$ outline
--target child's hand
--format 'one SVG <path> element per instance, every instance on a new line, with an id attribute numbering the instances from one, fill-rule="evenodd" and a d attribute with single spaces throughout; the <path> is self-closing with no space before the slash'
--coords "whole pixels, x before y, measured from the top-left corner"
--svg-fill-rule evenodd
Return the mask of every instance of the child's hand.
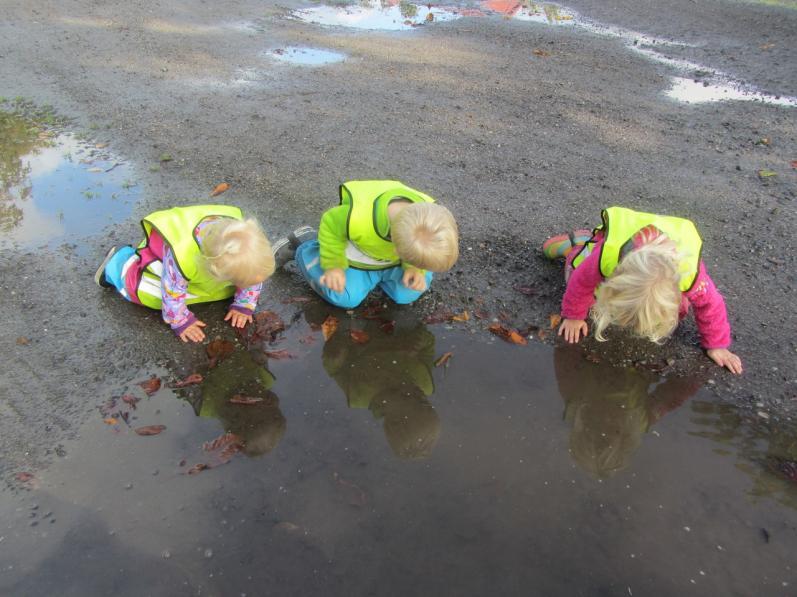
<path id="1" fill-rule="evenodd" d="M 579 343 L 582 333 L 585 338 L 588 333 L 588 326 L 585 320 L 564 319 L 558 330 L 558 335 L 563 336 L 567 343 Z"/>
<path id="2" fill-rule="evenodd" d="M 707 350 L 707 355 L 717 364 L 728 369 L 733 373 L 737 375 L 741 374 L 743 370 L 741 360 L 738 356 L 726 349 L 722 348 L 712 349 Z"/>
<path id="3" fill-rule="evenodd" d="M 184 342 L 192 341 L 193 342 L 200 342 L 205 339 L 205 335 L 202 329 L 207 324 L 197 319 L 195 322 L 180 333 L 179 337 Z"/>
<path id="4" fill-rule="evenodd" d="M 419 270 L 411 268 L 404 271 L 402 279 L 402 284 L 408 288 L 415 291 L 422 292 L 426 289 L 426 276 Z"/>
<path id="5" fill-rule="evenodd" d="M 244 328 L 248 323 L 252 322 L 253 318 L 251 314 L 245 314 L 239 311 L 232 309 L 230 309 L 225 316 L 224 321 L 230 321 L 232 327 L 239 328 Z"/>
<path id="6" fill-rule="evenodd" d="M 319 279 L 320 283 L 334 291 L 339 293 L 344 291 L 346 283 L 346 275 L 344 270 L 339 268 L 334 268 L 326 271 Z"/>

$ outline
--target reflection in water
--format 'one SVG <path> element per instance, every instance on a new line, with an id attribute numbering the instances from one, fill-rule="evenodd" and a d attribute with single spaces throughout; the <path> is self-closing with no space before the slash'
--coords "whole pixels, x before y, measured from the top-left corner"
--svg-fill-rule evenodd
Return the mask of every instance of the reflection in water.
<path id="1" fill-rule="evenodd" d="M 375 30 L 408 30 L 432 22 L 453 20 L 461 17 L 457 8 L 445 8 L 424 4 L 416 4 L 403 0 L 362 0 L 358 3 L 330 6 L 326 5 L 293 11 L 292 16 L 298 20 L 328 26 L 340 26 L 358 29 Z"/>
<path id="2" fill-rule="evenodd" d="M 273 59 L 292 64 L 307 66 L 319 66 L 343 61 L 347 56 L 342 53 L 333 51 L 307 47 L 295 46 L 290 46 L 272 50 L 267 54 Z"/>
<path id="3" fill-rule="evenodd" d="M 396 456 L 403 459 L 423 459 L 430 456 L 440 436 L 440 423 L 438 415 L 428 400 L 435 390 L 432 372 L 435 355 L 435 337 L 423 324 L 416 322 L 398 322 L 393 330 L 387 331 L 379 320 L 350 320 L 341 322 L 339 329 L 325 344 L 322 359 L 324 369 L 345 394 L 350 408 L 369 409 L 375 418 L 383 419 L 383 429 L 389 445 Z M 366 332 L 369 341 L 363 343 L 354 342 L 350 333 L 352 329 Z"/>
<path id="4" fill-rule="evenodd" d="M 79 141 L 72 135 L 55 135 L 31 121 L 16 114 L 0 111 L 0 223 L 1 241 L 9 241 L 27 246 L 37 246 L 57 239 L 72 240 L 97 232 L 110 223 L 125 218 L 132 210 L 130 201 L 137 194 L 133 183 L 127 179 L 124 165 L 108 154 Z"/>
<path id="5" fill-rule="evenodd" d="M 692 423 L 700 428 L 696 431 L 690 431 L 691 435 L 707 438 L 726 447 L 721 453 L 735 454 L 737 460 L 736 467 L 748 474 L 754 481 L 749 494 L 756 497 L 769 497 L 789 507 L 797 509 L 797 425 L 783 421 L 773 424 L 760 421 L 753 424 L 744 418 L 738 409 L 731 406 L 711 402 L 697 401 L 692 404 Z"/>
<path id="6" fill-rule="evenodd" d="M 231 433 L 242 440 L 243 452 L 250 456 L 260 456 L 271 452 L 277 445 L 285 433 L 286 421 L 279 407 L 279 399 L 270 391 L 275 379 L 266 366 L 266 358 L 260 354 L 239 350 L 221 362 L 207 373 L 201 388 L 201 403 L 198 408 L 199 416 L 218 419 L 222 423 L 225 432 Z M 231 404 L 230 399 L 237 395 L 261 400 L 249 405 Z"/>
<path id="7" fill-rule="evenodd" d="M 630 368 L 617 368 L 592 364 L 585 360 L 580 350 L 570 347 L 558 346 L 554 354 L 555 372 L 560 394 L 565 402 L 564 419 L 573 426 L 570 435 L 570 449 L 572 457 L 580 467 L 599 478 L 605 478 L 627 468 L 643 437 L 658 420 L 684 403 L 700 388 L 700 382 L 687 378 L 660 378 L 650 373 Z"/>

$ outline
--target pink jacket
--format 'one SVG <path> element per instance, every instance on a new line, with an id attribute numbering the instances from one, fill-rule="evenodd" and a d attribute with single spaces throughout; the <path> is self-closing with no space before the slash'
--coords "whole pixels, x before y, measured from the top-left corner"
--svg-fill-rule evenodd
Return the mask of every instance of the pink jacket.
<path id="1" fill-rule="evenodd" d="M 731 331 L 723 298 L 707 273 L 704 264 L 701 259 L 697 278 L 691 289 L 683 293 L 679 315 L 681 319 L 687 315 L 690 304 L 693 308 L 702 347 L 706 349 L 727 348 L 731 345 Z M 603 241 L 602 237 L 595 245 L 589 256 L 570 275 L 562 302 L 561 314 L 564 319 L 586 320 L 590 309 L 595 300 L 594 294 L 595 290 L 603 280 L 599 267 L 600 251 Z M 578 251 L 573 250 L 568 256 L 568 267 Z"/>

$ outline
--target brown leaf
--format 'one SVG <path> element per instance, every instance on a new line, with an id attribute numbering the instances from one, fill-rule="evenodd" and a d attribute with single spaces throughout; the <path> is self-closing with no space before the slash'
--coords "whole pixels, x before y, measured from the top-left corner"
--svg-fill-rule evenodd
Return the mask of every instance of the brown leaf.
<path id="1" fill-rule="evenodd" d="M 275 339 L 277 335 L 286 329 L 285 324 L 279 315 L 275 312 L 266 310 L 258 312 L 254 316 L 256 334 L 271 341 Z"/>
<path id="2" fill-rule="evenodd" d="M 322 325 L 322 331 L 325 341 L 328 341 L 336 331 L 338 327 L 339 322 L 337 317 L 330 315 L 325 319 Z"/>
<path id="3" fill-rule="evenodd" d="M 151 378 L 138 384 L 145 392 L 149 397 L 155 393 L 160 389 L 161 385 L 161 379 L 153 375 Z"/>
<path id="4" fill-rule="evenodd" d="M 370 339 L 369 335 L 365 331 L 359 330 L 350 330 L 350 335 L 352 339 L 355 343 L 362 344 L 367 343 Z"/>
<path id="5" fill-rule="evenodd" d="M 263 351 L 266 356 L 273 359 L 277 360 L 288 359 L 294 359 L 298 357 L 284 348 L 280 350 L 268 351 Z"/>
<path id="6" fill-rule="evenodd" d="M 209 358 L 211 369 L 219 362 L 233 353 L 235 348 L 233 343 L 229 341 L 218 338 L 209 343 L 206 348 L 206 353 Z"/>
<path id="7" fill-rule="evenodd" d="M 791 162 L 791 166 L 793 169 L 797 169 L 797 160 L 792 160 Z"/>
<path id="8" fill-rule="evenodd" d="M 161 433 L 166 429 L 166 425 L 151 425 L 139 427 L 135 429 L 135 433 L 141 436 L 150 436 L 157 435 Z"/>
<path id="9" fill-rule="evenodd" d="M 108 145 L 107 143 L 101 142 L 95 144 L 95 148 L 99 149 L 103 149 L 107 147 Z"/>
<path id="10" fill-rule="evenodd" d="M 425 323 L 430 324 L 437 324 L 445 322 L 451 321 L 455 314 L 450 310 L 446 308 L 440 308 L 425 318 Z"/>
<path id="11" fill-rule="evenodd" d="M 562 320 L 562 318 L 560 314 L 556 313 L 554 314 L 550 314 L 549 318 L 550 320 L 550 328 L 553 329 L 557 328 L 560 324 Z"/>
<path id="12" fill-rule="evenodd" d="M 31 342 L 30 341 L 27 337 L 21 336 L 16 339 L 16 344 L 21 346 L 23 345 L 27 345 Z"/>
<path id="13" fill-rule="evenodd" d="M 395 320 L 385 320 L 380 324 L 380 328 L 384 333 L 389 334 L 393 334 L 395 327 Z"/>
<path id="14" fill-rule="evenodd" d="M 183 388 L 188 386 L 197 384 L 202 383 L 203 379 L 204 379 L 202 375 L 198 373 L 194 373 L 181 380 L 177 382 L 172 385 L 173 388 Z"/>
<path id="15" fill-rule="evenodd" d="M 247 396 L 236 394 L 230 398 L 229 402 L 232 404 L 241 405 L 252 405 L 257 404 L 263 401 L 263 398 L 257 397 Z"/>
<path id="16" fill-rule="evenodd" d="M 532 53 L 537 56 L 542 57 L 547 57 L 551 56 L 551 53 L 545 50 L 539 49 L 540 48 L 535 48 Z"/>
<path id="17" fill-rule="evenodd" d="M 238 443 L 238 444 L 242 443 L 241 438 L 235 434 L 227 432 L 212 440 L 204 443 L 202 447 L 204 451 L 214 451 L 229 445 Z"/>
<path id="18" fill-rule="evenodd" d="M 122 401 L 129 405 L 130 406 L 134 409 L 136 408 L 136 405 L 139 400 L 140 399 L 132 395 L 126 394 L 121 397 Z"/>
<path id="19" fill-rule="evenodd" d="M 506 341 L 518 345 L 524 345 L 528 344 L 528 340 L 518 332 L 502 324 L 496 323 L 489 326 L 489 331 L 505 340 Z"/>
<path id="20" fill-rule="evenodd" d="M 208 464 L 202 463 L 197 463 L 187 470 L 186 473 L 188 475 L 195 475 L 206 469 L 210 468 Z"/>
<path id="21" fill-rule="evenodd" d="M 448 362 L 454 354 L 451 352 L 446 352 L 437 359 L 434 363 L 434 367 L 448 366 Z"/>
<path id="22" fill-rule="evenodd" d="M 303 303 L 312 301 L 312 297 L 300 296 L 294 296 L 296 297 L 291 297 L 281 300 L 282 304 Z"/>
<path id="23" fill-rule="evenodd" d="M 34 475 L 29 472 L 19 472 L 14 475 L 16 480 L 22 483 L 26 483 L 34 479 Z"/>
<path id="24" fill-rule="evenodd" d="M 486 311 L 481 309 L 477 309 L 473 311 L 473 313 L 474 317 L 480 320 L 488 319 L 490 314 Z"/>
<path id="25" fill-rule="evenodd" d="M 527 296 L 532 296 L 536 295 L 538 291 L 534 288 L 529 286 L 521 286 L 517 285 L 519 286 L 514 286 L 514 289 L 518 292 Z"/>
<path id="26" fill-rule="evenodd" d="M 460 314 L 452 316 L 452 321 L 457 322 L 466 322 L 470 320 L 470 318 L 469 311 L 465 310 Z"/>
<path id="27" fill-rule="evenodd" d="M 213 197 L 221 194 L 228 190 L 230 187 L 229 183 L 224 182 L 219 184 L 212 190 L 211 195 Z"/>
<path id="28" fill-rule="evenodd" d="M 429 12 L 426 17 L 426 21 L 429 22 L 435 21 L 434 20 L 434 14 L 431 12 Z"/>

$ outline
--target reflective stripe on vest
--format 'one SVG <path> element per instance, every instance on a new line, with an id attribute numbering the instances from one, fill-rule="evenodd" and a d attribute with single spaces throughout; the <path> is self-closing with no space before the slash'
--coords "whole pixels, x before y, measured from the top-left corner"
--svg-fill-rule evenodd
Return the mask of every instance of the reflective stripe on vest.
<path id="1" fill-rule="evenodd" d="M 340 205 L 349 205 L 349 213 L 347 221 L 347 236 L 351 244 L 345 251 L 352 267 L 372 270 L 389 268 L 400 264 L 400 259 L 396 253 L 394 245 L 388 235 L 384 236 L 378 228 L 377 213 L 384 203 L 395 197 L 405 198 L 414 203 L 434 202 L 433 198 L 409 187 L 398 181 L 383 180 L 381 181 L 350 181 L 340 185 Z"/>
<path id="2" fill-rule="evenodd" d="M 674 242 L 681 257 L 679 264 L 679 287 L 682 292 L 688 291 L 692 286 L 697 276 L 701 254 L 702 242 L 694 223 L 687 219 L 640 212 L 620 207 L 611 207 L 602 211 L 602 225 L 596 228 L 591 239 L 573 260 L 572 264 L 574 268 L 579 266 L 589 252 L 584 250 L 588 245 L 595 243 L 595 234 L 599 231 L 603 231 L 604 237 L 600 258 L 600 273 L 604 278 L 610 276 L 619 263 L 622 248 L 638 231 L 647 226 L 652 225 L 665 234 Z"/>
<path id="3" fill-rule="evenodd" d="M 234 296 L 235 287 L 227 282 L 215 280 L 201 265 L 201 251 L 197 240 L 194 236 L 194 230 L 201 221 L 209 217 L 224 217 L 240 220 L 244 219 L 240 208 L 222 205 L 197 205 L 199 206 L 177 207 L 152 213 L 141 221 L 146 237 L 140 249 L 149 244 L 152 230 L 156 230 L 166 243 L 170 246 L 178 268 L 188 283 L 186 303 L 210 302 Z M 156 309 L 161 309 L 161 298 L 152 292 L 152 278 L 160 278 L 162 265 L 157 262 L 153 262 L 142 277 L 137 296 L 143 305 Z"/>

